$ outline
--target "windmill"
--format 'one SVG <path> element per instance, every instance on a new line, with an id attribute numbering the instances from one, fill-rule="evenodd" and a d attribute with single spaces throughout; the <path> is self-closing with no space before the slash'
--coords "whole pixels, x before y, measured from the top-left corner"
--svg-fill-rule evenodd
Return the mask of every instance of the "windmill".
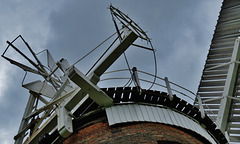
<path id="1" fill-rule="evenodd" d="M 227 142 L 223 134 L 209 118 L 202 109 L 198 109 L 191 104 L 173 94 L 177 93 L 187 99 L 192 99 L 196 95 L 187 89 L 168 80 L 168 77 L 162 78 L 157 76 L 157 67 L 155 55 L 155 51 L 147 34 L 127 15 L 115 7 L 111 6 L 109 7 L 116 32 L 106 40 L 117 34 L 116 37 L 104 53 L 90 69 L 86 74 L 82 73 L 75 65 L 85 57 L 81 58 L 71 66 L 65 58 L 56 63 L 48 50 L 42 51 L 41 53 L 46 52 L 47 58 L 47 65 L 42 63 L 27 42 L 23 38 L 21 35 L 11 42 L 7 41 L 8 46 L 2 55 L 6 60 L 26 71 L 22 86 L 29 90 L 30 95 L 19 129 L 18 133 L 14 138 L 16 144 L 25 143 L 56 143 L 67 142 L 72 136 L 90 125 L 103 121 L 107 121 L 108 126 L 108 130 L 112 131 L 110 126 L 117 126 L 123 124 L 136 123 L 143 124 L 148 123 L 157 124 L 153 127 L 159 127 L 159 123 L 176 130 L 170 132 L 176 134 L 176 138 L 165 140 L 158 140 L 158 143 L 171 142 L 179 143 L 182 136 L 174 131 L 180 131 L 184 134 L 194 139 L 194 141 L 200 141 L 204 143 L 225 143 Z M 122 54 L 128 64 L 125 52 L 130 46 L 138 47 L 153 52 L 155 69 L 154 74 L 150 74 L 146 72 L 139 70 L 135 67 L 131 68 L 127 63 L 128 69 L 105 72 Z M 101 76 L 105 73 L 115 73 L 113 72 L 128 71 L 130 76 L 126 86 L 105 88 L 100 88 L 97 84 L 102 81 Z M 6 56 L 10 49 L 12 49 L 25 59 L 25 64 Z M 24 84 L 25 78 L 29 72 L 41 77 L 43 80 L 32 81 Z M 20 40 L 31 55 L 29 56 L 20 50 L 14 43 Z M 150 47 L 145 46 L 134 43 L 138 38 L 149 43 Z M 154 80 L 144 79 L 139 76 L 139 73 L 151 76 Z M 153 90 L 153 87 L 163 87 L 168 93 L 157 90 Z M 144 89 L 142 82 L 150 83 L 150 87 Z M 88 53 L 86 56 L 100 46 L 101 44 Z M 111 52 L 108 51 L 114 46 Z M 113 133 L 122 132 L 120 130 Z M 105 80 L 114 79 L 113 77 Z"/>

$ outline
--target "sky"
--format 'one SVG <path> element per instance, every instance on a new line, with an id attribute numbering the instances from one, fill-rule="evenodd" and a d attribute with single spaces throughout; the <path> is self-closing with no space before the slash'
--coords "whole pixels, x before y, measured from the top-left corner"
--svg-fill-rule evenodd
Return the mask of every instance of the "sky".
<path id="1" fill-rule="evenodd" d="M 0 3 L 0 54 L 4 51 L 7 46 L 6 40 L 12 41 L 16 37 L 21 34 L 36 53 L 47 48 L 57 62 L 64 57 L 72 64 L 116 31 L 108 8 L 110 4 L 118 8 L 134 20 L 150 37 L 157 56 L 158 76 L 163 77 L 168 77 L 168 79 L 193 91 L 196 92 L 212 38 L 222 2 L 221 0 L 145 0 L 123 0 L 119 1 L 113 0 L 107 0 L 103 1 L 95 0 L 70 0 L 72 1 L 61 0 L 55 1 L 51 0 L 47 1 L 15 0 L 2 0 Z M 27 101 L 29 95 L 27 90 L 21 87 L 22 80 L 24 76 L 25 72 L 19 68 L 12 65 L 4 59 L 0 57 L 0 112 L 1 116 L 0 123 L 0 140 L 2 144 L 14 143 L 13 138 L 17 133 L 20 123 Z M 129 48 L 126 53 L 131 66 L 137 66 L 138 69 L 153 73 L 154 69 L 152 54 L 150 51 L 145 51 L 135 48 Z M 75 66 L 82 71 L 86 72 L 97 58 L 101 55 L 97 52 Z M 112 69 L 119 68 L 127 68 L 123 58 L 119 60 Z M 10 52 L 7 56 L 22 61 L 18 56 Z"/>

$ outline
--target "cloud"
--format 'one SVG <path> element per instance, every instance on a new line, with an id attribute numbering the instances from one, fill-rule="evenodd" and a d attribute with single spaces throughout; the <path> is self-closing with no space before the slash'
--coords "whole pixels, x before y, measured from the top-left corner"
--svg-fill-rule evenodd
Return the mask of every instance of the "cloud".
<path id="1" fill-rule="evenodd" d="M 3 100 L 5 93 L 6 89 L 8 89 L 9 81 L 7 79 L 6 75 L 8 75 L 7 72 L 9 71 L 9 67 L 6 65 L 9 65 L 5 63 L 7 62 L 1 62 L 0 65 L 1 63 L 0 76 L 1 74 L 0 81 L 3 83 L 0 83 L 0 90 L 1 88 L 0 95 L 0 105 Z"/>
<path id="2" fill-rule="evenodd" d="M 171 23 L 166 27 L 174 27 L 171 29 L 166 29 L 172 31 L 163 33 L 169 33 L 165 36 L 162 36 L 165 41 L 161 41 L 161 47 L 159 51 L 162 53 L 159 60 L 162 65 L 162 73 L 169 77 L 169 79 L 174 81 L 181 85 L 185 86 L 187 88 L 196 92 L 200 79 L 202 71 L 211 40 L 214 28 L 218 14 L 219 9 L 221 3 L 216 1 L 204 1 L 200 3 L 192 6 L 187 5 L 182 7 L 175 12 L 179 13 L 176 15 L 185 15 L 182 17 L 178 17 L 175 23 Z M 212 13 L 214 9 L 215 13 Z"/>
<path id="3" fill-rule="evenodd" d="M 9 144 L 10 141 L 12 141 L 12 136 L 14 133 L 14 131 L 12 131 L 6 128 L 1 128 L 0 131 L 0 135 L 1 143 L 4 144 Z"/>

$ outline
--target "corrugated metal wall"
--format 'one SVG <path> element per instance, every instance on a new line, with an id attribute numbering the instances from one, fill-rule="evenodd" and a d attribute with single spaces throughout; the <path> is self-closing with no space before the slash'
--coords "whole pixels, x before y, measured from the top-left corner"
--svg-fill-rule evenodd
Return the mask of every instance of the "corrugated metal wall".
<path id="1" fill-rule="evenodd" d="M 137 122 L 154 122 L 166 124 L 180 127 L 186 129 L 190 130 L 199 134 L 204 137 L 212 143 L 216 143 L 215 141 L 201 125 L 187 116 L 183 114 L 181 114 L 171 109 L 168 109 L 163 107 L 151 106 L 147 105 L 131 104 L 127 104 L 125 105 L 119 105 L 106 108 L 107 117 L 108 119 L 109 125 L 120 124 L 118 123 Z"/>

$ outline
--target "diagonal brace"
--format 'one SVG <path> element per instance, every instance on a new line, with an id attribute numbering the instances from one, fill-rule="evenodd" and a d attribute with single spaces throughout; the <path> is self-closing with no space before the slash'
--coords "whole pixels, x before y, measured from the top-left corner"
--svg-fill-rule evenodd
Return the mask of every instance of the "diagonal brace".
<path id="1" fill-rule="evenodd" d="M 109 106 L 113 104 L 113 100 L 106 94 L 97 86 L 90 81 L 85 75 L 76 68 L 74 67 L 73 66 L 70 70 L 69 75 L 68 75 L 70 79 L 84 91 L 89 94 L 89 97 L 95 101 L 98 105 L 103 106 Z"/>

